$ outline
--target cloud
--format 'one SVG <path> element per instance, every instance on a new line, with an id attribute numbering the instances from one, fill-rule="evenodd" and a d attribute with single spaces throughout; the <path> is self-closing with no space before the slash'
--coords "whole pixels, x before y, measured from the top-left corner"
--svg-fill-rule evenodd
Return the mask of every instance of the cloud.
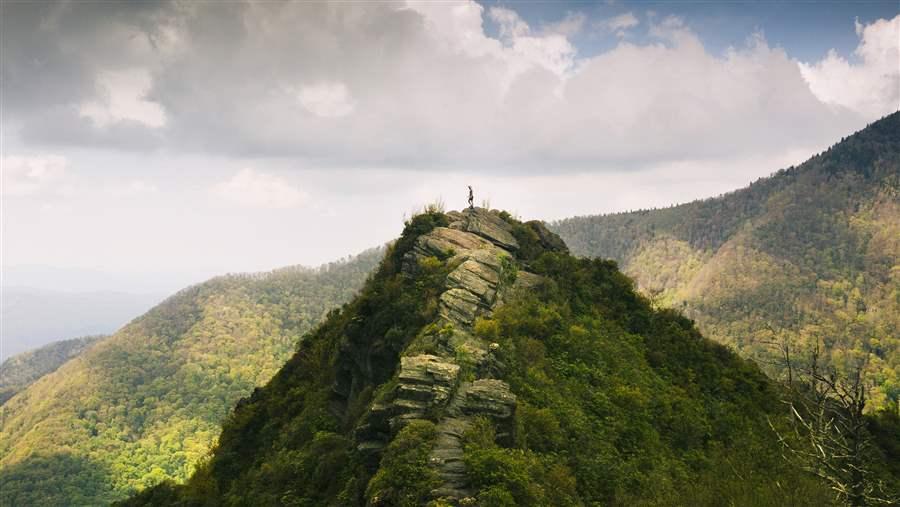
<path id="1" fill-rule="evenodd" d="M 354 108 L 354 103 L 349 91 L 343 83 L 337 82 L 335 83 L 318 83 L 301 87 L 297 92 L 297 98 L 301 105 L 314 115 L 325 118 L 334 118 L 350 115 Z"/>
<path id="2" fill-rule="evenodd" d="M 54 155 L 41 155 L 39 156 L 10 156 L 0 158 L 0 173 L 2 171 L 3 195 L 18 196 L 26 196 L 35 195 L 51 188 L 58 183 L 64 176 L 69 163 L 65 157 Z"/>
<path id="3" fill-rule="evenodd" d="M 824 102 L 845 107 L 861 113 L 871 119 L 897 111 L 900 107 L 900 14 L 891 20 L 881 19 L 865 26 L 856 21 L 856 32 L 861 40 L 854 53 L 859 63 L 853 63 L 832 49 L 823 60 L 813 63 L 798 62 L 803 76 L 816 96 Z"/>
<path id="4" fill-rule="evenodd" d="M 580 33 L 586 23 L 587 17 L 584 13 L 578 12 L 568 12 L 565 17 L 561 20 L 553 23 L 545 24 L 542 28 L 541 32 L 545 34 L 558 34 L 567 37 L 571 37 Z"/>
<path id="5" fill-rule="evenodd" d="M 258 208 L 271 208 L 275 209 L 294 208 L 300 206 L 307 200 L 307 195 L 283 179 L 269 174 L 262 173 L 250 168 L 246 168 L 239 171 L 226 181 L 213 186 L 213 193 L 227 200 L 245 207 Z"/>
<path id="6" fill-rule="evenodd" d="M 134 197 L 144 195 L 150 195 L 157 194 L 159 189 L 156 184 L 142 180 L 134 180 L 124 183 L 107 185 L 106 188 L 107 193 L 115 197 Z"/>
<path id="7" fill-rule="evenodd" d="M 475 2 L 284 2 L 172 2 L 102 8 L 107 3 L 17 4 L 3 18 L 4 60 L 0 69 L 14 105 L 4 119 L 32 146 L 83 145 L 132 150 L 164 148 L 168 153 L 209 154 L 240 159 L 283 158 L 302 168 L 453 170 L 535 173 L 633 170 L 684 159 L 775 155 L 798 149 L 816 150 L 876 118 L 879 109 L 845 99 L 858 93 L 853 89 L 833 91 L 847 103 L 840 107 L 828 106 L 793 59 L 758 36 L 724 54 L 712 54 L 680 18 L 647 19 L 649 41 L 638 44 L 623 38 L 617 46 L 595 55 L 581 55 L 570 38 L 584 18 L 574 13 L 546 26 L 532 27 L 512 8 L 486 8 Z M 886 40 L 877 23 L 863 29 L 860 55 L 880 54 L 873 40 Z M 864 90 L 889 90 L 893 82 L 884 69 L 863 74 Z M 634 28 L 642 22 L 631 12 L 602 21 L 613 33 Z M 124 83 L 114 93 L 107 90 L 116 76 Z M 54 84 L 72 80 L 71 89 Z"/>
<path id="8" fill-rule="evenodd" d="M 640 23 L 637 17 L 631 12 L 627 12 L 616 16 L 596 22 L 594 26 L 606 32 L 614 33 L 619 37 L 624 37 L 629 29 L 633 28 L 639 25 Z"/>
<path id="9" fill-rule="evenodd" d="M 132 68 L 121 70 L 100 72 L 97 77 L 97 86 L 99 90 L 100 98 L 87 101 L 81 104 L 79 108 L 80 115 L 91 119 L 97 127 L 105 128 L 116 122 L 131 120 L 152 128 L 158 128 L 164 126 L 166 122 L 166 115 L 160 105 L 154 102 L 147 100 L 146 95 L 152 84 L 151 76 L 146 68 Z"/>

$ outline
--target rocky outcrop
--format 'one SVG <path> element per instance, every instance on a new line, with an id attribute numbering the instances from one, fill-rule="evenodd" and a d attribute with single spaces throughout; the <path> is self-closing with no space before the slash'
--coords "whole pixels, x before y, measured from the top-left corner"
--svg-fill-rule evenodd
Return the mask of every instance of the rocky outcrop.
<path id="1" fill-rule="evenodd" d="M 459 212 L 448 212 L 449 226 L 436 228 L 418 238 L 412 249 L 404 256 L 402 270 L 409 276 L 416 276 L 423 265 L 439 260 L 451 268 L 445 282 L 445 290 L 439 297 L 438 319 L 409 346 L 407 355 L 402 358 L 395 385 L 374 404 L 364 423 L 357 428 L 358 448 L 376 454 L 402 426 L 416 419 L 428 419 L 436 422 L 437 438 L 429 459 L 443 483 L 431 495 L 453 504 L 470 495 L 463 459 L 463 436 L 475 417 L 487 417 L 495 423 L 499 443 L 512 443 L 516 399 L 505 382 L 495 378 L 502 368 L 496 354 L 497 344 L 487 343 L 474 335 L 473 328 L 478 317 L 488 316 L 509 291 L 532 288 L 541 281 L 541 277 L 517 269 L 514 254 L 519 248 L 512 226 L 497 213 L 479 207 Z M 532 228 L 542 241 L 552 242 L 555 236 L 541 225 Z"/>
<path id="2" fill-rule="evenodd" d="M 429 418 L 428 410 L 443 407 L 448 401 L 456 389 L 460 366 L 439 357 L 432 355 L 423 354 L 415 356 L 401 358 L 401 365 L 396 392 L 396 396 L 393 403 L 394 410 L 391 427 L 399 430 L 408 420 Z"/>
<path id="3" fill-rule="evenodd" d="M 487 417 L 493 420 L 497 428 L 497 438 L 500 443 L 511 445 L 516 399 L 506 383 L 498 380 L 485 379 L 461 384 L 447 410 L 445 415 L 437 424 L 437 439 L 428 461 L 435 468 L 443 483 L 431 493 L 433 497 L 451 500 L 457 500 L 469 497 L 471 493 L 465 473 L 463 438 L 465 433 L 471 426 L 471 419 L 476 416 Z"/>
<path id="4" fill-rule="evenodd" d="M 482 208 L 474 208 L 458 212 L 451 212 L 446 215 L 451 218 L 450 228 L 469 232 L 481 237 L 508 251 L 516 251 L 519 246 L 511 231 L 511 226 L 496 213 Z"/>

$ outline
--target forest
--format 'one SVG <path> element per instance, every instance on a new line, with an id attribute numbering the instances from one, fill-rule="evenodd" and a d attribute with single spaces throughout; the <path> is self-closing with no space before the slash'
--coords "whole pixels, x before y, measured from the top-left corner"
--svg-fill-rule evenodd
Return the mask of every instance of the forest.
<path id="1" fill-rule="evenodd" d="M 773 378 L 786 379 L 787 372 L 780 358 L 785 348 L 800 353 L 823 339 L 831 363 L 846 370 L 864 362 L 868 380 L 875 384 L 870 407 L 900 409 L 900 230 L 900 112 L 872 124 L 798 166 L 784 169 L 743 189 L 714 198 L 663 209 L 566 219 L 551 225 L 577 255 L 613 259 L 658 306 L 677 309 L 696 321 L 703 334 L 757 361 Z"/>
<path id="2" fill-rule="evenodd" d="M 672 310 L 655 308 L 609 260 L 576 259 L 536 223 L 523 224 L 502 213 L 519 245 L 507 272 L 512 283 L 501 304 L 475 318 L 469 340 L 443 318 L 446 285 L 469 253 L 445 249 L 451 255 L 422 255 L 422 250 L 447 235 L 448 216 L 433 210 L 413 218 L 358 297 L 330 314 L 326 321 L 302 340 L 300 349 L 266 385 L 238 403 L 225 422 L 218 444 L 185 485 L 167 482 L 143 492 L 120 505 L 433 505 L 723 505 L 832 505 L 836 497 L 825 483 L 784 458 L 784 445 L 803 442 L 775 437 L 793 426 L 784 402 L 792 394 L 726 347 L 704 338 L 689 319 Z M 495 410 L 485 417 L 470 411 L 460 438 L 467 491 L 442 497 L 440 485 L 447 480 L 436 449 L 446 444 L 446 424 L 455 404 L 422 406 L 425 384 L 409 384 L 408 366 L 422 357 L 446 360 L 439 371 L 459 371 L 459 380 L 448 388 L 458 392 L 483 382 L 509 387 L 504 403 L 514 400 L 514 415 Z M 872 478 L 896 492 L 898 476 L 890 468 L 896 457 L 888 442 L 867 448 Z M 873 434 L 890 435 L 898 429 L 896 417 L 869 418 Z M 389 426 L 379 426 L 377 413 L 398 414 Z M 488 355 L 477 356 L 472 344 L 490 344 Z M 518 291 L 514 280 L 540 280 Z M 371 438 L 386 444 L 373 447 Z"/>
<path id="3" fill-rule="evenodd" d="M 59 341 L 44 346 L 36 350 L 18 354 L 5 360 L 0 367 L 0 406 L 17 393 L 26 388 L 41 377 L 54 371 L 67 361 L 80 354 L 91 345 L 105 336 L 97 335 Z"/>
<path id="4" fill-rule="evenodd" d="M 164 480 L 185 480 L 215 442 L 222 421 L 239 399 L 267 381 L 293 353 L 301 336 L 319 322 L 330 310 L 353 297 L 383 253 L 378 249 L 317 269 L 294 267 L 256 275 L 226 275 L 180 291 L 115 334 L 104 339 L 7 401 L 0 410 L 0 505 L 105 505 Z"/>

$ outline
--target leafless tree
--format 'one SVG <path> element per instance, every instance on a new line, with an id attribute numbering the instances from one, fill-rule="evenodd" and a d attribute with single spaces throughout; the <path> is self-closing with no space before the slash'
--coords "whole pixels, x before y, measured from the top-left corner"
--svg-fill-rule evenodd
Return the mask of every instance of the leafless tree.
<path id="1" fill-rule="evenodd" d="M 779 344 L 791 384 L 791 398 L 785 401 L 789 408 L 794 423 L 790 435 L 784 434 L 771 424 L 786 452 L 786 458 L 829 484 L 839 501 L 854 507 L 896 503 L 899 499 L 885 491 L 884 485 L 874 477 L 871 467 L 871 453 L 873 445 L 864 414 L 870 386 L 866 378 L 867 356 L 853 364 L 845 373 L 839 373 L 837 369 L 823 360 L 821 342 L 818 338 L 802 362 L 798 362 L 787 342 Z"/>

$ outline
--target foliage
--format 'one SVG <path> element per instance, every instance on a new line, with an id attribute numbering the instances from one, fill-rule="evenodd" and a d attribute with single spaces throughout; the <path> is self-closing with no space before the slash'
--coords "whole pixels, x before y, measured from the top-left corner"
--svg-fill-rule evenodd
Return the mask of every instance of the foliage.
<path id="1" fill-rule="evenodd" d="M 223 421 L 236 401 L 269 380 L 296 349 L 299 338 L 327 315 L 332 308 L 350 299 L 384 252 L 373 251 L 351 260 L 316 269 L 288 268 L 261 275 L 227 275 L 181 291 L 130 324 L 42 378 L 3 405 L 0 427 L 0 505 L 95 505 L 107 503 L 166 480 L 180 482 L 187 478 L 212 448 Z"/>
<path id="2" fill-rule="evenodd" d="M 780 444 L 768 424 L 783 428 L 789 422 L 780 400 L 781 391 L 752 363 L 741 359 L 723 346 L 704 339 L 688 319 L 673 311 L 656 309 L 610 261 L 577 259 L 561 251 L 530 251 L 527 259 L 517 256 L 516 267 L 542 276 L 544 282 L 526 291 L 513 290 L 491 316 L 476 321 L 474 333 L 485 340 L 496 340 L 497 377 L 507 382 L 518 399 L 512 438 L 499 439 L 492 419 L 476 418 L 464 436 L 464 463 L 477 505 L 634 505 L 829 505 L 832 498 L 826 485 L 783 462 Z M 428 214 L 414 218 L 357 299 L 331 314 L 321 326 L 303 340 L 299 351 L 267 385 L 240 403 L 226 422 L 209 464 L 201 468 L 185 486 L 155 488 L 168 502 L 172 492 L 180 505 L 275 503 L 306 505 L 424 504 L 435 479 L 427 460 L 434 436 L 434 420 L 413 422 L 397 433 L 382 452 L 358 447 L 357 432 L 365 430 L 370 406 L 390 402 L 400 355 L 417 335 L 433 333 L 436 304 L 449 268 L 435 257 L 400 270 L 416 237 L 444 221 Z M 152 490 L 130 500 L 126 505 L 157 505 Z M 307 473 L 312 464 L 328 463 L 327 475 Z M 336 444 L 322 448 L 311 445 L 325 434 Z"/>
<path id="3" fill-rule="evenodd" d="M 771 344 L 789 343 L 796 348 L 808 347 L 815 337 L 829 336 L 828 360 L 839 364 L 852 356 L 871 353 L 870 372 L 877 385 L 870 406 L 900 410 L 900 248 L 900 135 L 900 113 L 891 114 L 801 165 L 784 169 L 745 188 L 719 197 L 668 208 L 567 219 L 552 225 L 577 255 L 611 258 L 617 262 L 657 304 L 677 308 L 696 321 L 704 334 L 758 361 L 773 376 L 783 380 L 787 373 L 775 360 Z"/>
<path id="4" fill-rule="evenodd" d="M 369 483 L 366 494 L 370 504 L 414 507 L 427 502 L 429 492 L 436 487 L 439 481 L 434 470 L 428 466 L 428 456 L 436 436 L 435 425 L 429 421 L 414 421 L 401 430 L 385 450 L 378 470 Z"/>
<path id="5" fill-rule="evenodd" d="M 76 356 L 105 336 L 96 335 L 55 342 L 35 350 L 22 353 L 6 359 L 0 366 L 0 405 L 19 392 L 26 388 L 41 377 L 54 371 L 71 358 Z"/>
<path id="6" fill-rule="evenodd" d="M 211 461 L 184 486 L 174 488 L 183 504 L 201 505 L 212 496 L 217 504 L 244 505 L 251 503 L 287 503 L 293 505 L 321 505 L 337 501 L 356 505 L 366 499 L 366 488 L 374 472 L 351 444 L 351 429 L 373 399 L 386 393 L 401 352 L 425 325 L 435 319 L 439 289 L 448 272 L 444 261 L 420 263 L 415 279 L 401 274 L 405 254 L 412 248 L 415 238 L 446 222 L 446 217 L 427 211 L 409 220 L 400 239 L 388 250 L 377 272 L 369 279 L 363 291 L 353 301 L 330 313 L 324 323 L 301 341 L 299 349 L 269 383 L 241 401 L 225 422 Z M 401 468 L 399 457 L 385 463 L 397 473 L 384 473 L 368 486 L 372 494 L 389 489 L 389 494 L 405 496 L 416 490 L 416 486 L 399 484 L 399 479 L 411 477 Z M 314 444 L 319 435 L 328 434 L 333 441 L 345 444 L 330 446 L 326 452 Z M 129 505 L 153 504 L 152 491 L 128 501 Z M 397 445 L 394 456 L 415 454 L 416 445 Z M 424 439 L 423 432 L 412 429 L 406 444 Z M 330 464 L 327 473 L 309 473 L 323 461 Z"/>

